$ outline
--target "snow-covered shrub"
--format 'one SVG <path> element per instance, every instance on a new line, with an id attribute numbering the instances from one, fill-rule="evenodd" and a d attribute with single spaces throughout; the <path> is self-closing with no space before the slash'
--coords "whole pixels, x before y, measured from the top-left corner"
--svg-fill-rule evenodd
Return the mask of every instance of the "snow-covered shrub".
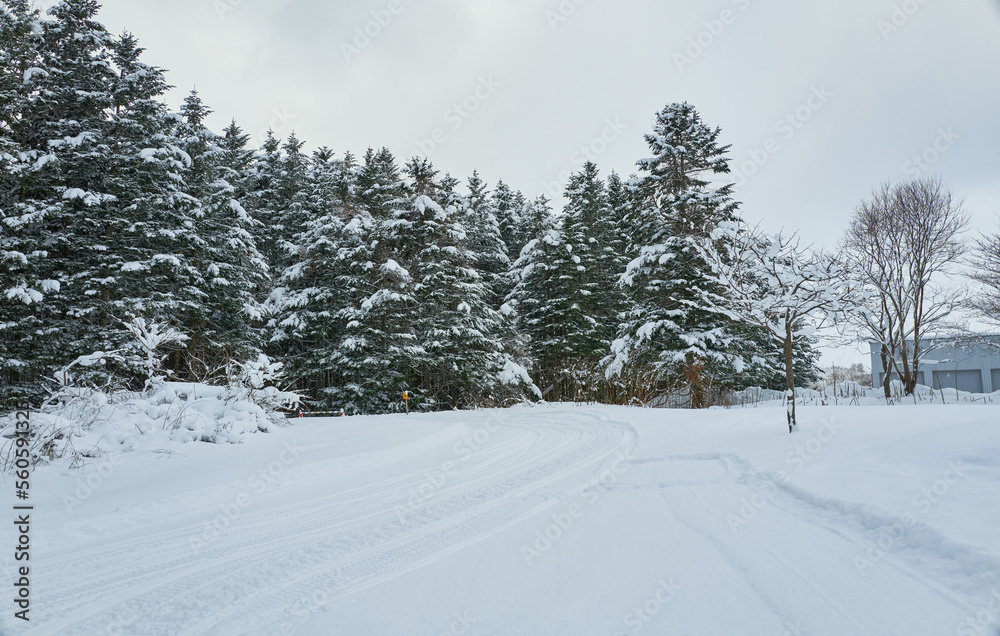
<path id="1" fill-rule="evenodd" d="M 509 404 L 513 402 L 512 395 L 531 395 L 540 400 L 543 398 L 541 390 L 533 382 L 527 369 L 507 355 L 502 369 L 498 374 L 498 379 L 502 387 L 500 391 L 503 395 L 502 400 Z"/>
<path id="2" fill-rule="evenodd" d="M 299 401 L 299 395 L 281 390 L 274 385 L 281 379 L 281 366 L 262 355 L 246 363 L 233 365 L 227 386 L 170 382 L 160 371 L 162 357 L 158 350 L 162 345 L 184 341 L 184 335 L 158 324 L 137 319 L 128 324 L 137 341 L 130 348 L 112 352 L 99 352 L 78 358 L 54 376 L 50 398 L 38 409 L 30 413 L 29 445 L 32 463 L 45 463 L 60 460 L 77 465 L 110 452 L 137 450 L 155 450 L 173 442 L 240 443 L 246 434 L 266 431 L 285 420 L 279 410 L 295 408 Z M 147 373 L 145 387 L 140 391 L 128 391 L 109 380 L 102 386 L 95 386 L 86 370 L 110 362 L 134 362 L 138 359 Z M 0 419 L 0 457 L 10 457 L 16 428 L 15 413 Z"/>
<path id="3" fill-rule="evenodd" d="M 301 398 L 297 394 L 281 390 L 276 386 L 284 379 L 282 363 L 273 361 L 266 355 L 260 353 L 255 360 L 233 365 L 228 374 L 227 400 L 248 400 L 263 407 L 270 412 L 296 408 Z"/>
<path id="4" fill-rule="evenodd" d="M 40 464 L 62 459 L 73 465 L 110 453 L 137 450 L 156 450 L 172 442 L 240 443 L 246 435 L 269 430 L 273 426 L 284 421 L 283 416 L 247 396 L 237 398 L 231 388 L 192 383 L 158 382 L 153 388 L 139 392 L 117 391 L 111 393 L 84 387 L 67 387 L 40 409 L 29 414 L 31 461 Z M 5 438 L 2 455 L 8 456 L 15 429 L 15 421 L 12 415 L 0 420 L 0 434 Z M 293 403 L 297 396 L 280 392 L 272 387 L 259 393 L 269 403 L 281 400 L 286 404 Z"/>
<path id="5" fill-rule="evenodd" d="M 160 353 L 165 345 L 185 343 L 189 337 L 175 329 L 154 321 L 147 323 L 143 317 L 135 317 L 123 324 L 133 338 L 132 347 L 145 373 L 146 379 L 146 388 L 149 389 L 165 376 L 162 372 L 162 364 L 167 355 Z"/>

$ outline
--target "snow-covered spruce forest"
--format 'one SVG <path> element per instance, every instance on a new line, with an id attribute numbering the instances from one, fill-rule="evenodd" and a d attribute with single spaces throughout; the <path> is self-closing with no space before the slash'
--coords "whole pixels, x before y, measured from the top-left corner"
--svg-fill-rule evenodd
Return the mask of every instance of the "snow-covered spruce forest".
<path id="1" fill-rule="evenodd" d="M 76 382 L 139 390 L 150 376 L 149 356 L 135 344 L 135 320 L 180 334 L 158 352 L 167 378 L 220 385 L 248 360 L 282 365 L 287 384 L 305 397 L 307 410 L 345 409 L 348 414 L 401 411 L 404 390 L 417 410 L 503 405 L 525 399 L 642 403 L 675 392 L 694 407 L 710 405 L 725 391 L 754 385 L 784 387 L 786 359 L 780 337 L 744 318 L 754 307 L 731 306 L 711 245 L 730 242 L 739 223 L 739 206 L 728 183 L 729 162 L 719 129 L 704 122 L 687 102 L 665 106 L 646 137 L 650 157 L 638 160 L 636 174 L 624 178 L 587 163 L 566 183 L 564 208 L 556 212 L 545 198 L 530 199 L 502 181 L 489 185 L 475 173 L 461 180 L 416 157 L 404 164 L 384 148 L 355 155 L 322 146 L 308 153 L 303 139 L 269 136 L 261 148 L 248 147 L 249 138 L 235 121 L 219 134 L 204 126 L 210 108 L 192 91 L 175 114 L 162 100 L 168 86 L 164 70 L 146 62 L 136 37 L 111 35 L 96 19 L 98 5 L 90 0 L 66 0 L 42 17 L 23 1 L 6 2 L 0 21 L 0 240 L 3 268 L 0 301 L 0 398 L 5 406 L 41 400 L 60 369 L 97 351 L 101 364 L 76 365 Z M 803 329 L 792 345 L 796 384 L 815 378 L 815 344 Z M 809 326 L 803 313 L 794 328 Z"/>

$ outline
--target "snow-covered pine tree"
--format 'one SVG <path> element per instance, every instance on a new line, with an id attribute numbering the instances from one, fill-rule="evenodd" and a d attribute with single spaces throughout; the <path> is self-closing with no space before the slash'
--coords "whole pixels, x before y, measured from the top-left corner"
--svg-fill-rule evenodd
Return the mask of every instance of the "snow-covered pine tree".
<path id="1" fill-rule="evenodd" d="M 241 202 L 248 199 L 250 188 L 251 170 L 255 156 L 255 151 L 247 147 L 251 136 L 245 133 L 235 120 L 231 120 L 230 124 L 224 129 L 221 137 L 216 142 L 219 148 L 218 164 L 223 172 L 223 177 L 234 187 L 233 198 Z"/>
<path id="2" fill-rule="evenodd" d="M 35 173 L 37 189 L 19 191 L 23 208 L 38 211 L 33 228 L 44 233 L 36 275 L 50 287 L 44 303 L 36 307 L 39 323 L 33 330 L 36 347 L 33 355 L 40 367 L 52 370 L 79 355 L 114 348 L 129 338 L 120 322 L 132 314 L 168 314 L 177 304 L 190 300 L 189 269 L 182 258 L 191 230 L 182 210 L 178 175 L 184 156 L 167 142 L 171 123 L 159 99 L 167 87 L 161 70 L 140 62 L 142 50 L 129 34 L 116 40 L 94 18 L 99 5 L 85 0 L 65 0 L 50 8 L 47 19 L 37 22 L 33 67 L 24 76 L 31 97 L 20 121 L 22 157 L 37 154 L 36 166 L 53 168 Z"/>
<path id="3" fill-rule="evenodd" d="M 268 353 L 277 357 L 285 358 L 296 353 L 288 349 L 295 344 L 286 340 L 278 344 L 281 339 L 276 321 L 283 303 L 282 296 L 285 291 L 282 280 L 288 268 L 295 267 L 302 261 L 304 247 L 300 239 L 302 234 L 309 231 L 311 222 L 319 216 L 325 204 L 319 200 L 321 195 L 317 190 L 319 186 L 309 157 L 302 152 L 303 142 L 299 140 L 293 132 L 281 148 L 281 154 L 277 161 L 278 174 L 273 182 L 272 219 L 276 243 L 273 254 L 273 283 L 264 306 L 270 318 L 267 329 L 270 333 Z"/>
<path id="4" fill-rule="evenodd" d="M 625 271 L 629 262 L 638 254 L 634 229 L 637 224 L 635 219 L 634 188 L 624 181 L 616 172 L 612 172 L 607 179 L 608 216 L 602 225 L 602 244 L 613 263 L 609 263 L 606 271 L 615 278 L 611 286 L 615 291 L 615 297 L 617 301 L 616 314 L 612 316 L 607 327 L 612 333 L 612 343 L 625 321 L 625 313 L 634 303 L 632 287 L 619 285 L 620 277 Z M 635 388 L 641 384 L 633 366 L 612 376 L 605 374 L 605 383 L 606 400 L 612 403 L 627 403 L 634 394 Z M 606 366 L 611 358 L 605 357 L 601 366 Z"/>
<path id="5" fill-rule="evenodd" d="M 500 231 L 500 237 L 504 244 L 508 259 L 515 260 L 517 255 L 512 252 L 511 247 L 515 240 L 517 228 L 520 224 L 520 216 L 523 206 L 523 195 L 514 191 L 502 180 L 498 180 L 492 194 L 492 207 L 497 220 Z"/>
<path id="6" fill-rule="evenodd" d="M 572 217 L 579 217 L 585 230 L 586 241 L 590 244 L 594 262 L 590 283 L 592 316 L 601 326 L 600 331 L 606 353 L 617 332 L 618 316 L 624 306 L 624 293 L 617 283 L 628 262 L 625 238 L 628 234 L 627 216 L 614 197 L 619 193 L 609 189 L 599 178 L 596 166 L 588 162 L 575 181 L 570 181 L 575 189 L 568 193 L 570 206 L 566 209 L 573 212 Z M 613 172 L 608 181 L 613 188 L 621 182 Z"/>
<path id="7" fill-rule="evenodd" d="M 303 231 L 296 235 L 295 242 L 299 247 L 299 260 L 284 270 L 280 285 L 272 300 L 276 306 L 271 335 L 272 347 L 280 351 L 289 373 L 302 389 L 312 395 L 317 406 L 328 410 L 338 405 L 329 403 L 327 393 L 337 377 L 334 362 L 345 333 L 345 322 L 338 317 L 348 308 L 352 297 L 347 283 L 352 272 L 343 259 L 342 249 L 347 205 L 339 196 L 342 179 L 342 162 L 337 161 L 330 150 L 321 147 L 313 156 L 307 196 L 310 216 Z M 360 228 L 365 231 L 369 223 Z"/>
<path id="8" fill-rule="evenodd" d="M 355 157 L 350 151 L 346 151 L 340 161 L 339 177 L 336 183 L 335 190 L 335 197 L 337 201 L 342 202 L 345 207 L 345 217 L 356 208 L 359 202 L 357 190 L 358 164 Z"/>
<path id="9" fill-rule="evenodd" d="M 469 249 L 467 232 L 461 221 L 461 200 L 454 191 L 455 181 L 447 178 L 442 186 L 434 181 L 436 172 L 426 160 L 412 160 L 405 169 L 413 182 L 411 238 L 416 248 L 412 269 L 418 303 L 418 321 L 416 327 L 421 355 L 417 371 L 422 408 L 458 408 L 496 403 L 500 385 L 499 377 L 504 367 L 503 318 L 488 303 L 490 291 L 474 266 L 476 254 Z M 434 200 L 435 195 L 448 206 L 443 206 Z"/>
<path id="10" fill-rule="evenodd" d="M 507 229 L 501 228 L 501 237 L 504 241 L 509 259 L 512 263 L 519 256 L 519 252 L 523 245 L 517 245 L 520 239 L 519 233 L 526 222 L 524 214 L 529 211 L 529 201 L 521 191 L 518 190 L 514 192 L 512 204 L 513 208 L 509 216 L 514 219 L 514 223 Z"/>
<path id="11" fill-rule="evenodd" d="M 588 162 L 580 172 L 571 176 L 566 192 L 567 203 L 560 227 L 548 230 L 542 237 L 530 242 L 515 265 L 519 281 L 509 299 L 518 308 L 522 327 L 531 339 L 530 347 L 536 362 L 537 383 L 544 388 L 546 400 L 602 399 L 603 386 L 597 369 L 610 344 L 619 304 L 613 278 L 620 259 L 603 246 L 613 231 L 610 223 L 607 196 L 596 166 Z"/>
<path id="12" fill-rule="evenodd" d="M 190 166 L 184 175 L 197 233 L 192 260 L 201 275 L 200 300 L 193 310 L 177 317 L 188 337 L 185 364 L 187 377 L 202 379 L 221 372 L 228 362 L 255 359 L 261 348 L 260 330 L 263 313 L 254 293 L 268 280 L 267 267 L 253 237 L 254 223 L 237 198 L 237 189 L 229 180 L 239 181 L 241 175 L 226 162 L 245 168 L 249 161 L 245 148 L 246 138 L 232 125 L 228 139 L 211 132 L 203 123 L 210 112 L 195 92 L 191 93 L 181 108 L 182 119 L 175 132 L 178 144 L 190 159 Z"/>
<path id="13" fill-rule="evenodd" d="M 330 362 L 336 377 L 326 393 L 332 403 L 353 412 L 372 413 L 400 408 L 402 391 L 411 389 L 415 361 L 421 357 L 414 329 L 416 303 L 413 278 L 406 265 L 405 255 L 414 249 L 407 236 L 412 228 L 406 205 L 407 188 L 392 154 L 385 148 L 376 152 L 370 148 L 357 172 L 356 185 L 358 198 L 357 209 L 342 230 L 337 253 L 340 291 L 345 297 L 344 309 L 335 316 L 344 323 L 345 330 Z"/>
<path id="14" fill-rule="evenodd" d="M 309 164 L 308 187 L 308 196 L 307 200 L 309 221 L 330 213 L 343 206 L 344 201 L 340 197 L 344 175 L 343 161 L 337 159 L 334 151 L 327 147 L 323 146 L 314 151 Z"/>
<path id="15" fill-rule="evenodd" d="M 206 273 L 198 267 L 197 259 L 203 240 L 199 235 L 193 197 L 185 192 L 184 173 L 192 167 L 190 157 L 179 146 L 172 132 L 179 118 L 167 112 L 161 98 L 168 88 L 162 69 L 144 63 L 140 60 L 144 51 L 133 36 L 125 34 L 111 44 L 112 60 L 116 74 L 112 84 L 113 110 L 109 117 L 107 142 L 112 150 L 105 168 L 107 193 L 112 197 L 104 208 L 108 213 L 100 241 L 106 246 L 102 281 L 103 293 L 110 297 L 107 320 L 126 342 L 132 337 L 124 325 L 135 315 L 171 325 L 181 316 L 194 315 L 201 311 Z M 178 351 L 169 360 L 168 367 L 176 372 L 187 368 L 185 357 Z"/>
<path id="16" fill-rule="evenodd" d="M 645 137 L 653 156 L 637 162 L 642 175 L 635 181 L 635 232 L 640 249 L 621 278 L 623 283 L 632 287 L 633 302 L 619 330 L 607 371 L 609 377 L 621 374 L 643 379 L 645 386 L 639 399 L 648 399 L 667 391 L 682 389 L 688 393 L 692 407 L 699 408 L 710 404 L 712 387 L 732 379 L 732 348 L 734 337 L 727 329 L 733 321 L 700 303 L 700 290 L 710 286 L 706 265 L 693 246 L 709 234 L 719 223 L 733 219 L 738 205 L 732 198 L 732 184 L 718 186 L 711 181 L 712 177 L 729 173 L 728 146 L 718 145 L 719 129 L 706 126 L 692 104 L 675 102 L 657 113 L 653 131 Z"/>
<path id="17" fill-rule="evenodd" d="M 616 199 L 618 192 L 608 190 L 599 178 L 596 166 L 588 161 L 582 171 L 572 178 L 567 191 L 566 228 L 575 228 L 571 231 L 586 241 L 588 248 L 579 250 L 592 260 L 587 266 L 587 282 L 585 304 L 588 314 L 595 324 L 595 334 L 585 353 L 586 365 L 591 371 L 591 389 L 596 397 L 605 402 L 615 401 L 619 392 L 614 384 L 600 379 L 604 376 L 601 363 L 616 336 L 621 312 L 625 309 L 627 300 L 626 293 L 617 283 L 628 262 L 625 237 L 629 235 L 626 211 Z M 613 173 L 608 181 L 614 189 L 620 181 Z"/>
<path id="18" fill-rule="evenodd" d="M 41 98 L 37 88 L 39 79 L 47 74 L 37 46 L 39 39 L 34 30 L 40 14 L 25 0 L 11 0 L 0 14 L 0 317 L 0 410 L 12 406 L 20 399 L 37 401 L 43 390 L 37 381 L 46 369 L 45 358 L 50 358 L 39 339 L 46 325 L 39 307 L 53 283 L 46 283 L 40 276 L 49 236 L 45 225 L 47 212 L 54 199 L 50 190 L 56 168 L 48 149 L 29 142 L 37 112 L 35 102 Z"/>
<path id="19" fill-rule="evenodd" d="M 438 195 L 441 186 L 436 177 L 439 173 L 428 159 L 413 157 L 404 167 L 404 172 L 409 178 L 410 182 L 409 191 L 413 197 L 418 197 L 422 195 L 427 197 L 433 199 Z"/>
<path id="20" fill-rule="evenodd" d="M 633 258 L 633 251 L 635 247 L 632 243 L 633 234 L 632 230 L 637 224 L 633 217 L 634 209 L 632 190 L 615 171 L 608 176 L 606 189 L 609 213 L 603 225 L 604 231 L 608 233 L 605 243 L 610 249 L 618 257 L 619 261 L 614 271 L 619 274 L 624 272 L 627 265 Z"/>
<path id="21" fill-rule="evenodd" d="M 269 316 L 281 311 L 281 280 L 286 269 L 297 264 L 302 256 L 296 238 L 309 227 L 309 222 L 315 218 L 315 201 L 311 199 L 310 158 L 302 152 L 303 143 L 292 133 L 284 144 L 269 131 L 249 170 L 249 174 L 245 181 L 248 193 L 242 204 L 256 223 L 255 241 L 264 256 L 270 275 L 270 282 L 259 289 L 257 297 Z M 272 316 L 267 328 L 271 335 L 267 340 L 275 338 L 276 323 Z M 284 352 L 279 349 L 267 348 L 269 353 L 281 356 Z"/>
<path id="22" fill-rule="evenodd" d="M 505 305 L 516 309 L 517 328 L 524 334 L 533 364 L 532 375 L 536 384 L 541 387 L 546 400 L 562 399 L 563 384 L 568 384 L 572 393 L 572 381 L 564 382 L 565 362 L 562 347 L 570 328 L 568 310 L 571 302 L 568 288 L 576 276 L 575 267 L 564 278 L 562 270 L 568 261 L 567 246 L 560 228 L 553 228 L 544 232 L 542 236 L 529 242 L 522 251 L 520 258 L 512 266 L 517 282 Z"/>
<path id="23" fill-rule="evenodd" d="M 254 212 L 254 190 L 257 179 L 256 166 L 257 152 L 248 146 L 251 136 L 243 131 L 233 119 L 218 140 L 218 165 L 222 176 L 233 189 L 231 197 L 238 202 L 248 217 L 244 222 L 255 249 L 252 259 L 260 259 L 252 268 L 261 270 L 260 274 L 253 277 L 258 281 L 253 293 L 253 327 L 255 331 L 250 339 L 251 343 L 262 348 L 266 346 L 269 336 L 265 323 L 269 310 L 266 300 L 272 291 L 275 274 L 270 268 L 264 240 L 267 235 L 267 230 Z"/>
<path id="24" fill-rule="evenodd" d="M 281 203 L 278 209 L 277 221 L 281 231 L 278 241 L 279 254 L 275 266 L 279 273 L 297 261 L 299 247 L 295 241 L 295 237 L 304 230 L 308 222 L 313 218 L 318 202 L 314 192 L 316 184 L 315 176 L 309 156 L 302 152 L 304 144 L 292 131 L 282 148 L 282 155 L 280 163 L 280 176 L 277 186 L 278 199 Z"/>
<path id="25" fill-rule="evenodd" d="M 114 73 L 110 63 L 111 35 L 92 19 L 98 8 L 93 3 L 65 2 L 53 6 L 38 24 L 36 72 L 26 77 L 32 96 L 22 121 L 21 151 L 37 156 L 49 169 L 35 172 L 37 189 L 21 192 L 21 205 L 39 214 L 31 229 L 42 233 L 41 251 L 47 256 L 36 263 L 39 278 L 58 281 L 58 287 L 34 308 L 38 323 L 35 329 L 33 358 L 49 372 L 81 354 L 114 348 L 100 322 L 111 328 L 107 313 L 97 316 L 111 299 L 106 286 L 107 274 L 104 270 L 107 247 L 100 238 L 104 224 L 112 216 L 107 209 L 112 199 L 105 182 L 111 149 L 105 141 L 108 128 L 105 113 L 113 107 L 111 88 Z"/>
<path id="26" fill-rule="evenodd" d="M 489 339 L 497 339 L 503 354 L 503 363 L 496 391 L 486 403 L 501 405 L 541 397 L 541 393 L 531 380 L 528 370 L 535 366 L 528 345 L 528 337 L 518 329 L 518 315 L 514 305 L 505 301 L 496 313 L 498 332 Z M 458 193 L 459 181 L 448 174 L 440 183 L 440 196 L 443 206 L 458 225 L 462 226 L 466 237 L 459 245 L 459 249 L 464 249 L 470 262 L 479 276 L 484 288 L 485 298 L 492 299 L 495 295 L 492 287 L 480 268 L 482 254 L 476 246 L 480 244 L 468 225 L 476 218 L 468 213 L 475 196 Z M 538 227 L 551 227 L 554 222 L 545 197 L 539 197 L 536 209 L 539 216 Z M 513 284 L 514 272 L 509 270 L 506 275 Z M 477 174 L 473 176 L 472 182 L 482 186 Z M 519 191 L 514 198 L 525 205 Z M 482 390 L 477 398 L 481 401 L 487 397 Z M 471 192 L 478 192 L 480 187 L 472 187 Z M 495 300 L 490 300 L 488 307 L 492 308 Z"/>
<path id="27" fill-rule="evenodd" d="M 276 309 L 271 332 L 272 348 L 280 353 L 288 368 L 288 373 L 299 383 L 299 388 L 309 392 L 321 408 L 339 407 L 329 401 L 328 389 L 335 381 L 336 373 L 331 365 L 345 332 L 345 322 L 336 317 L 351 306 L 351 287 L 345 285 L 352 272 L 342 258 L 342 247 L 352 248 L 352 241 L 344 241 L 346 222 L 355 206 L 352 190 L 354 164 L 349 152 L 339 161 L 330 148 L 322 147 L 313 153 L 306 186 L 300 197 L 307 211 L 304 229 L 294 237 L 293 242 L 297 246 L 298 260 L 285 269 L 272 301 Z M 360 224 L 365 233 L 371 224 Z"/>
<path id="28" fill-rule="evenodd" d="M 271 282 L 259 290 L 259 299 L 266 299 L 277 284 L 282 272 L 281 265 L 283 258 L 281 242 L 285 234 L 285 229 L 279 221 L 288 202 L 282 198 L 282 167 L 281 142 L 269 130 L 267 136 L 254 157 L 245 180 L 248 195 L 242 203 L 256 222 L 255 241 L 263 254 L 271 276 Z"/>
<path id="29" fill-rule="evenodd" d="M 542 236 L 544 232 L 555 227 L 556 223 L 548 198 L 544 195 L 539 195 L 535 200 L 525 201 L 520 213 L 513 243 L 508 246 L 511 260 L 515 261 L 519 258 L 524 247 L 533 240 Z"/>
<path id="30" fill-rule="evenodd" d="M 510 275 L 511 262 L 501 234 L 501 229 L 493 202 L 488 192 L 488 187 L 475 170 L 467 182 L 469 193 L 466 201 L 464 224 L 469 234 L 471 248 L 476 255 L 476 269 L 485 280 L 490 290 L 490 305 L 498 310 L 511 286 Z"/>
<path id="31" fill-rule="evenodd" d="M 355 185 L 359 204 L 367 209 L 374 219 L 387 219 L 399 209 L 406 191 L 406 187 L 395 158 L 387 148 L 376 151 L 370 147 L 366 152 L 362 164 L 358 167 Z"/>

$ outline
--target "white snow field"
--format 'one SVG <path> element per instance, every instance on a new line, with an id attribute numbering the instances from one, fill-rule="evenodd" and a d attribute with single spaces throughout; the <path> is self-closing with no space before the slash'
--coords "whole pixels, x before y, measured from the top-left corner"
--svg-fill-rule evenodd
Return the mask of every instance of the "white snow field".
<path id="1" fill-rule="evenodd" d="M 553 405 L 427 415 L 306 419 L 235 445 L 166 442 L 160 452 L 141 451 L 95 461 L 83 471 L 57 466 L 40 467 L 32 477 L 31 623 L 16 620 L 8 593 L 0 629 L 5 634 L 254 634 L 349 635 L 604 634 L 831 636 L 1000 634 L 1000 406 L 980 405 L 801 406 L 799 433 L 788 435 L 782 407 L 699 411 Z M 3 523 L 2 546 L 15 545 L 10 521 Z"/>

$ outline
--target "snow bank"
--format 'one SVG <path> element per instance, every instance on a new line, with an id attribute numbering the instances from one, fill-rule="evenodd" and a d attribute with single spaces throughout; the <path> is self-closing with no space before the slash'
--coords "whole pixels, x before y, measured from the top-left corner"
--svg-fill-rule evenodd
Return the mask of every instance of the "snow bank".
<path id="1" fill-rule="evenodd" d="M 30 420 L 33 458 L 40 463 L 63 460 L 73 464 L 87 458 L 138 450 L 155 451 L 175 443 L 208 442 L 219 444 L 238 444 L 249 434 L 267 431 L 285 421 L 278 408 L 291 408 L 298 403 L 299 396 L 270 387 L 253 390 L 242 387 L 224 387 L 193 383 L 161 382 L 144 392 L 106 392 L 94 389 L 73 387 L 64 390 L 57 399 L 39 411 L 30 413 Z M 5 438 L 2 456 L 7 456 L 15 430 L 14 415 L 0 418 L 0 434 Z"/>

